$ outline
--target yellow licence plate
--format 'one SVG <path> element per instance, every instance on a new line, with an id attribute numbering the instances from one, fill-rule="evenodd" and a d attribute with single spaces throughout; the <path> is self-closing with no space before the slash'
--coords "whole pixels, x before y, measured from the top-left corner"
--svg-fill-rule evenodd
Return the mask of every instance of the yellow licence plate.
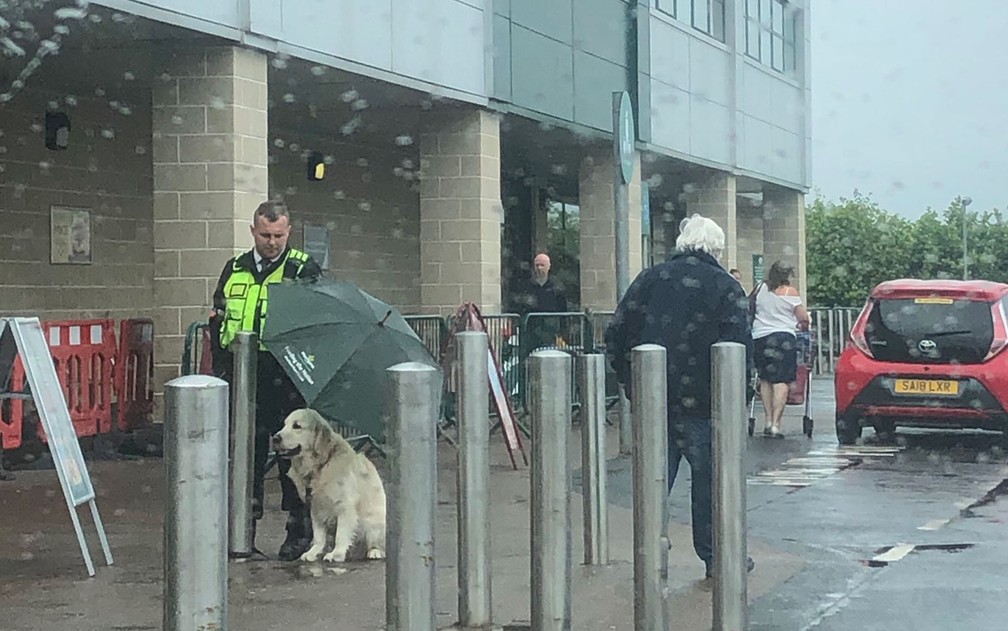
<path id="1" fill-rule="evenodd" d="M 895 384 L 895 393 L 900 394 L 923 395 L 942 395 L 951 396 L 958 395 L 959 391 L 959 382 L 950 380 L 932 380 L 910 379 L 896 379 Z"/>

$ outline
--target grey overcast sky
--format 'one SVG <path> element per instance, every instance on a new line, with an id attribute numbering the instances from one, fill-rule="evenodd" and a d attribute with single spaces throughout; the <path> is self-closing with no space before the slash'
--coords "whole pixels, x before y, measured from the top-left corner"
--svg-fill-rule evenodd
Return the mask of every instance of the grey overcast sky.
<path id="1" fill-rule="evenodd" d="M 958 195 L 973 197 L 972 210 L 1008 209 L 1008 19 L 1008 1 L 999 0 L 812 0 L 812 190 L 832 199 L 850 195 L 854 189 L 872 196 L 883 208 L 915 219 L 930 206 L 942 210 Z"/>

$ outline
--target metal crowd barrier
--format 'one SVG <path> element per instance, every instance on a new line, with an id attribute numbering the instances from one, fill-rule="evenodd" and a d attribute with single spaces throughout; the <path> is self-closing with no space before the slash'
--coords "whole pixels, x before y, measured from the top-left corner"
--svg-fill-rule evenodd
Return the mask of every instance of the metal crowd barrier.
<path id="1" fill-rule="evenodd" d="M 834 371 L 837 360 L 844 349 L 854 323 L 862 309 L 853 307 L 834 307 L 832 308 L 813 308 L 809 310 L 811 332 L 814 340 L 818 342 L 814 360 L 814 371 L 815 375 L 830 374 Z"/>
<path id="2" fill-rule="evenodd" d="M 588 315 L 583 312 L 566 312 L 562 313 L 530 313 L 522 318 L 520 330 L 521 334 L 521 356 L 523 360 L 536 351 L 545 350 L 560 350 L 575 356 L 579 354 L 594 351 L 593 335 Z M 579 406 L 582 400 L 577 383 L 571 381 L 572 405 Z M 528 398 L 523 395 L 522 400 L 528 403 Z"/>
<path id="3" fill-rule="evenodd" d="M 447 320 L 439 316 L 411 315 L 404 318 L 434 357 L 439 358 L 448 329 Z"/>
<path id="4" fill-rule="evenodd" d="M 517 406 L 520 401 L 519 395 L 524 377 L 524 365 L 520 345 L 520 339 L 521 317 L 516 314 L 501 314 L 499 315 L 484 315 L 483 320 L 487 330 L 488 342 L 500 366 L 506 388 L 513 405 Z"/>

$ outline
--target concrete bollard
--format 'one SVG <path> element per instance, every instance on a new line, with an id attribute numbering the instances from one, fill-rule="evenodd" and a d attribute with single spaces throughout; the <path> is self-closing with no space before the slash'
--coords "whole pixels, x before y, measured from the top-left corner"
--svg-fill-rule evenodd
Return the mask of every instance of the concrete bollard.
<path id="1" fill-rule="evenodd" d="M 258 340 L 254 332 L 238 332 L 233 343 L 233 368 L 232 409 L 230 441 L 229 496 L 229 555 L 233 558 L 248 558 L 253 552 L 253 528 L 252 511 L 253 479 L 252 462 L 254 453 L 257 376 L 257 362 Z"/>
<path id="2" fill-rule="evenodd" d="M 459 378 L 459 404 L 458 408 L 459 432 L 457 481 L 458 503 L 458 605 L 459 625 L 463 628 L 486 628 L 492 620 L 492 596 L 490 566 L 491 555 L 489 517 L 489 394 L 488 337 L 484 332 L 460 332 L 455 336 L 458 352 Z"/>
<path id="3" fill-rule="evenodd" d="M 165 516 L 163 626 L 164 631 L 191 631 L 195 629 L 228 629 L 227 578 L 228 398 L 228 383 L 213 377 L 193 375 L 174 379 L 165 385 L 165 441 L 166 497 Z"/>
<path id="4" fill-rule="evenodd" d="M 713 493 L 713 548 L 714 552 L 713 631 L 745 631 L 748 621 L 747 588 L 747 564 L 745 475 L 743 461 L 747 433 L 745 403 L 746 360 L 745 347 L 737 343 L 722 342 L 712 345 Z"/>
<path id="5" fill-rule="evenodd" d="M 542 350 L 529 356 L 530 407 L 533 437 L 531 475 L 531 627 L 536 631 L 569 631 L 571 627 L 571 589 L 572 567 L 568 450 L 567 445 L 571 412 L 572 356 L 559 350 Z"/>
<path id="6" fill-rule="evenodd" d="M 577 358 L 577 371 L 582 401 L 581 445 L 582 449 L 582 483 L 584 535 L 584 564 L 589 565 L 606 565 L 609 561 L 608 518 L 606 465 L 606 452 L 605 359 L 603 354 L 584 354 Z"/>
<path id="7" fill-rule="evenodd" d="M 386 628 L 390 631 L 436 631 L 435 608 L 435 543 L 434 534 L 437 498 L 437 448 L 436 433 L 442 384 L 441 373 L 437 368 L 422 363 L 401 363 L 386 370 L 389 379 L 388 400 L 390 405 L 389 448 L 390 483 L 387 488 L 389 512 L 387 539 L 386 586 Z"/>
<path id="8" fill-rule="evenodd" d="M 664 531 L 666 523 L 668 439 L 666 349 L 659 345 L 645 344 L 633 348 L 631 354 L 633 413 L 634 581 L 634 631 L 665 631 L 667 627 L 667 609 L 666 590 L 668 546 Z"/>

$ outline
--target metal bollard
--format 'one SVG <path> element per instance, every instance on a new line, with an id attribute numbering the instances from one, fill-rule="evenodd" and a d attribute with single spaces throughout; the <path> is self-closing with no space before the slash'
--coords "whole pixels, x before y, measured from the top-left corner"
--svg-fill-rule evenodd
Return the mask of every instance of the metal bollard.
<path id="1" fill-rule="evenodd" d="M 668 546 L 664 531 L 666 523 L 668 439 L 666 349 L 656 344 L 643 344 L 632 349 L 633 442 L 634 589 L 634 631 L 665 631 L 667 627 L 667 614 L 666 587 Z"/>
<path id="2" fill-rule="evenodd" d="M 483 628 L 490 624 L 492 616 L 492 597 L 490 567 L 491 554 L 489 520 L 489 442 L 488 337 L 484 332 L 460 332 L 455 337 L 458 350 L 459 378 L 459 433 L 457 481 L 458 503 L 458 595 L 459 623 L 462 628 Z"/>
<path id="3" fill-rule="evenodd" d="M 386 628 L 390 631 L 435 631 L 435 558 L 434 531 L 437 496 L 437 455 L 436 432 L 442 383 L 441 371 L 426 364 L 408 362 L 389 367 L 386 372 L 389 380 L 388 403 L 390 407 L 389 446 L 390 483 L 387 488 L 389 512 L 387 539 L 386 588 Z"/>
<path id="4" fill-rule="evenodd" d="M 713 598 L 713 631 L 744 631 L 747 627 L 747 561 L 745 476 L 743 464 L 743 452 L 746 441 L 745 403 L 746 357 L 744 344 L 721 342 L 712 345 L 712 403 L 714 488 L 713 525 L 714 573 Z"/>
<path id="5" fill-rule="evenodd" d="M 254 451 L 257 378 L 257 362 L 258 340 L 255 332 L 238 332 L 233 343 L 233 367 L 232 412 L 230 438 L 229 499 L 229 555 L 233 558 L 247 558 L 253 553 L 253 523 L 252 516 L 253 482 L 252 460 Z"/>
<path id="6" fill-rule="evenodd" d="M 582 482 L 584 537 L 584 564 L 589 565 L 606 565 L 609 561 L 608 519 L 606 466 L 605 399 L 605 359 L 603 354 L 584 354 L 577 358 L 579 388 L 582 398 L 581 444 L 582 448 Z"/>
<path id="7" fill-rule="evenodd" d="M 164 535 L 164 581 L 163 630 L 168 631 L 191 631 L 195 629 L 227 629 L 227 500 L 228 384 L 222 380 L 204 375 L 193 375 L 174 379 L 165 385 L 165 439 L 166 497 Z"/>
<path id="8" fill-rule="evenodd" d="M 532 428 L 531 501 L 531 628 L 536 631 L 570 631 L 572 618 L 571 597 L 572 562 L 569 500 L 568 429 L 570 425 L 572 380 L 571 356 L 561 351 L 544 349 L 529 356 L 530 407 Z"/>

